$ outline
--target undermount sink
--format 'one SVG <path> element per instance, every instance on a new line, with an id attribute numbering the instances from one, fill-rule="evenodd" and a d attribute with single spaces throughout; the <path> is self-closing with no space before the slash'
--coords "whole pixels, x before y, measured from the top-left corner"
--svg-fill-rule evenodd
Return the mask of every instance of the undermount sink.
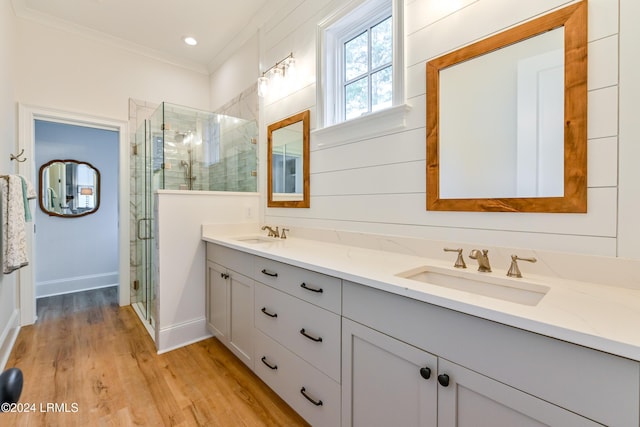
<path id="1" fill-rule="evenodd" d="M 273 239 L 275 238 L 270 238 L 262 236 L 242 236 L 244 237 L 239 237 L 234 239 L 234 240 L 245 243 L 251 244 L 268 243 L 272 243 L 277 240 Z"/>
<path id="2" fill-rule="evenodd" d="M 550 289 L 549 287 L 529 282 L 522 279 L 496 276 L 496 273 L 483 273 L 460 270 L 453 270 L 437 267 L 423 266 L 400 273 L 395 276 L 434 285 L 463 291 L 511 302 L 532 306 L 537 305 Z"/>

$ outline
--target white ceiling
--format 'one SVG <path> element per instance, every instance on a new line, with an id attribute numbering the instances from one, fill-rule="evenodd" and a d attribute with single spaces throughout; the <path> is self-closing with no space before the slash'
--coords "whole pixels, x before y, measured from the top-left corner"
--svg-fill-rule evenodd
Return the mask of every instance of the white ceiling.
<path id="1" fill-rule="evenodd" d="M 203 72 L 211 72 L 235 49 L 248 40 L 275 9 L 272 0 L 42 0 L 11 0 L 17 16 L 107 40 L 138 52 Z M 196 37 L 199 42 L 197 46 L 187 46 L 181 39 L 188 35 Z"/>

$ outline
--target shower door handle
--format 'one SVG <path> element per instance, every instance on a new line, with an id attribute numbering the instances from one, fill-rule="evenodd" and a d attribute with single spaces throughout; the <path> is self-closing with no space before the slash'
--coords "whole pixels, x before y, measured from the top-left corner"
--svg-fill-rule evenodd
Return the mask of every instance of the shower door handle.
<path id="1" fill-rule="evenodd" d="M 140 240 L 148 240 L 152 238 L 153 237 L 141 236 L 141 222 L 150 220 L 150 218 L 142 218 L 137 221 L 136 230 L 137 228 L 137 238 Z"/>

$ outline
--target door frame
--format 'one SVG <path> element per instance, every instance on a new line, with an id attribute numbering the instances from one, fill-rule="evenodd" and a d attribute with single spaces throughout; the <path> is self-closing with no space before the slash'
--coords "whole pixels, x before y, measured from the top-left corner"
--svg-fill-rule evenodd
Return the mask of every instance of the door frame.
<path id="1" fill-rule="evenodd" d="M 118 217 L 119 279 L 118 293 L 120 306 L 130 305 L 129 230 L 130 188 L 128 125 L 126 121 L 100 117 L 79 113 L 23 104 L 18 104 L 18 150 L 24 150 L 26 161 L 18 164 L 18 173 L 34 183 L 37 179 L 34 160 L 35 148 L 35 120 L 42 120 L 66 124 L 116 131 L 119 136 Z M 20 322 L 22 326 L 32 324 L 36 321 L 35 275 L 32 266 L 36 263 L 34 243 L 34 227 L 28 227 L 26 231 L 28 257 L 31 261 L 29 265 L 18 270 L 18 294 L 20 314 Z"/>

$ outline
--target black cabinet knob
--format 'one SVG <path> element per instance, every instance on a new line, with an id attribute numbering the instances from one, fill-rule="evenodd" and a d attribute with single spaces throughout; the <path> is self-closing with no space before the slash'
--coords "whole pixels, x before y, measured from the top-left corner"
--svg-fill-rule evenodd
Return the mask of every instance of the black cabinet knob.
<path id="1" fill-rule="evenodd" d="M 431 369 L 427 367 L 422 367 L 420 370 L 420 375 L 425 379 L 429 379 L 431 375 Z"/>
<path id="2" fill-rule="evenodd" d="M 446 374 L 441 374 L 437 376 L 438 380 L 438 381 L 441 386 L 446 387 L 449 385 L 450 379 L 448 375 Z"/>

